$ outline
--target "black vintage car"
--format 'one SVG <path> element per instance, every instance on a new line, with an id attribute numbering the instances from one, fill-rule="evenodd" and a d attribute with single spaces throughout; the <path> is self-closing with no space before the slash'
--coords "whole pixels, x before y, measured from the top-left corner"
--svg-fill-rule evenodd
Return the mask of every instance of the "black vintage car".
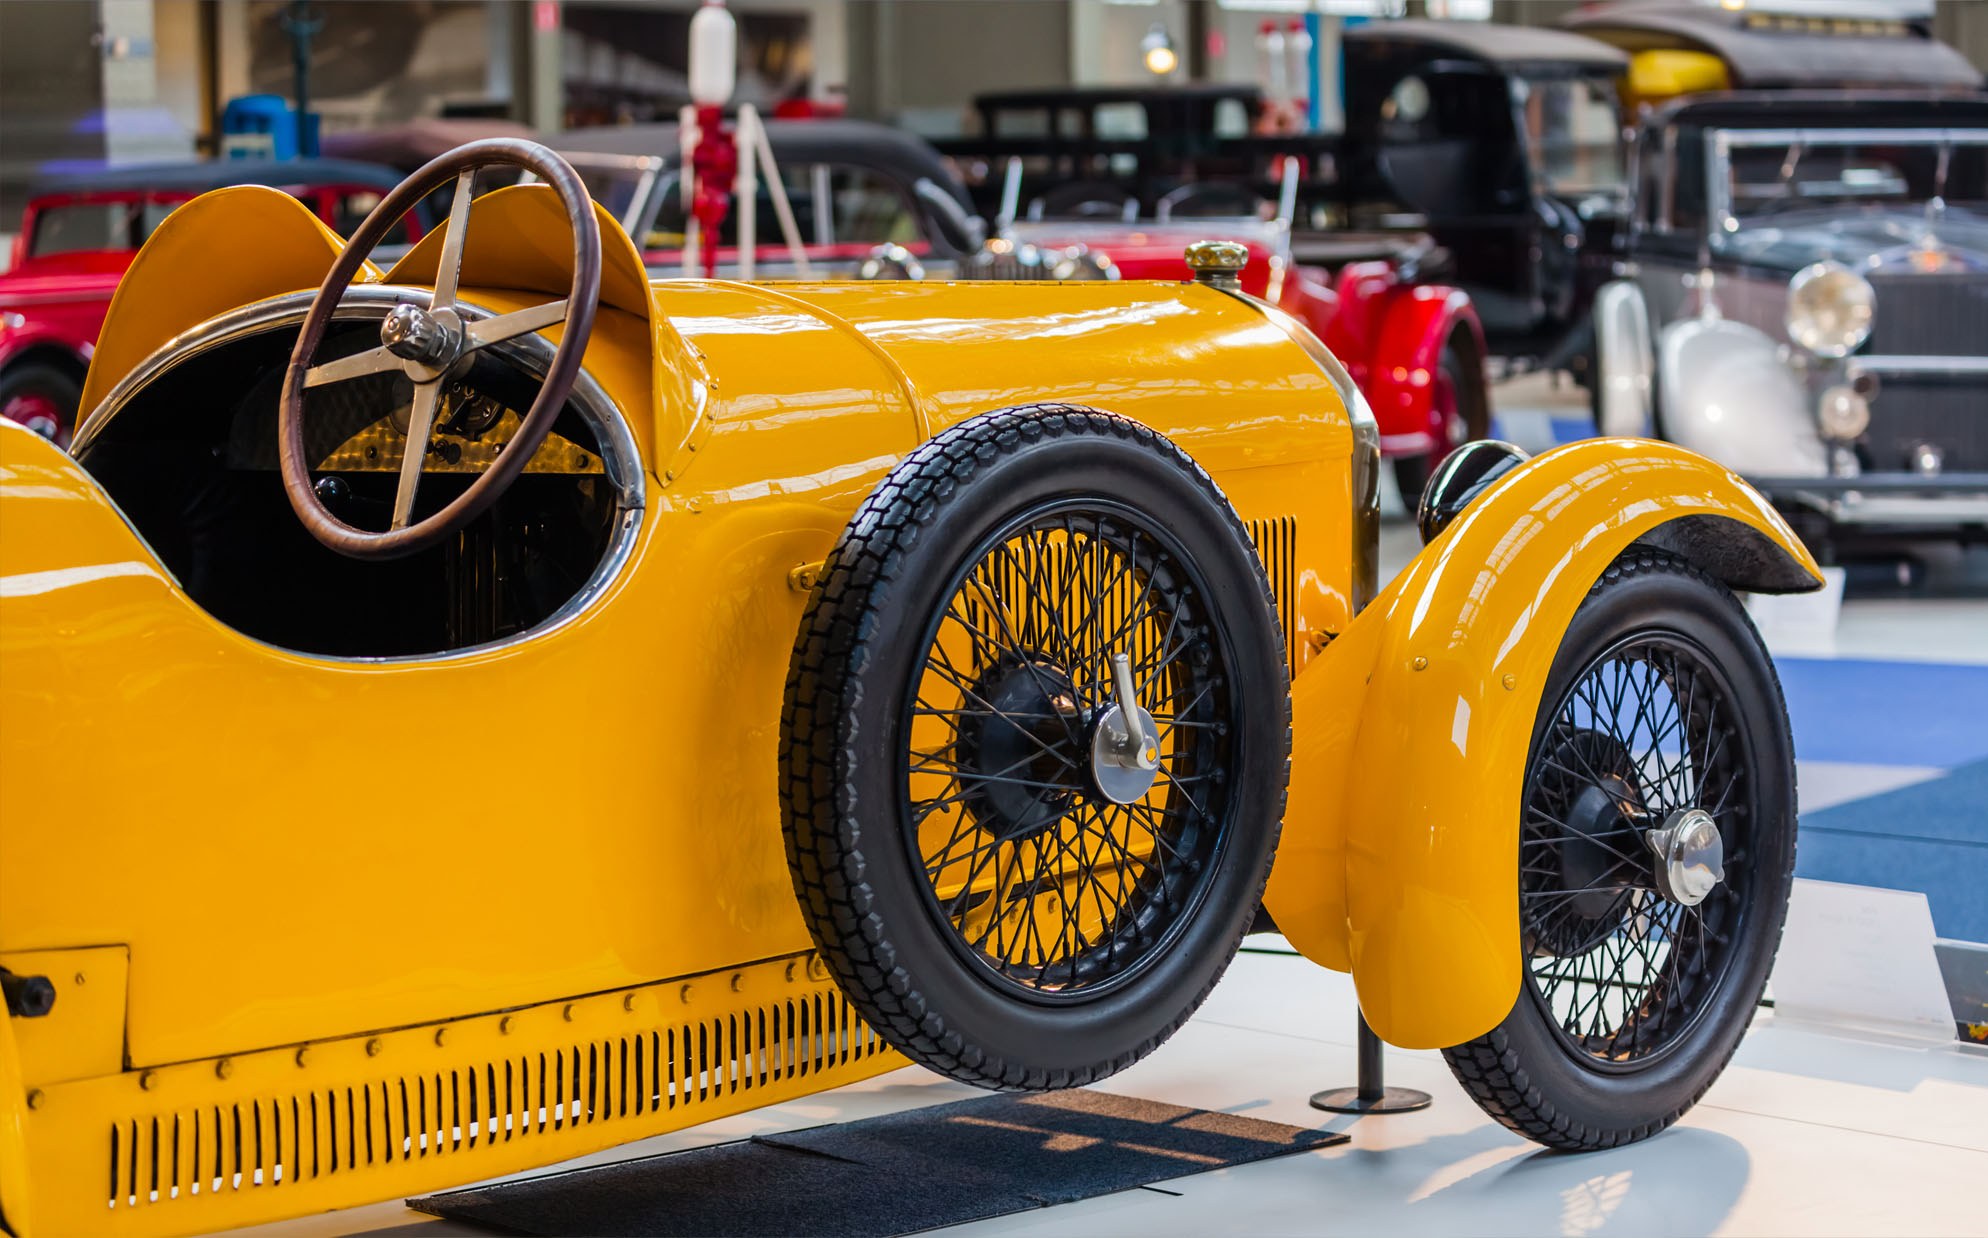
<path id="1" fill-rule="evenodd" d="M 1988 94 L 1751 92 L 1694 97 L 1659 109 L 1641 126 L 1634 145 L 1634 202 L 1625 250 L 1630 276 L 1599 291 L 1595 313 L 1601 373 L 1601 429 L 1608 434 L 1658 433 L 1741 472 L 1789 514 L 1817 553 L 1872 535 L 1988 536 L 1988 108 Z"/>
<path id="2" fill-rule="evenodd" d="M 1364 24 L 1345 31 L 1346 129 L 1341 157 L 1342 194 L 1353 225 L 1409 227 L 1431 234 L 1451 257 L 1450 278 L 1472 295 L 1493 352 L 1519 367 L 1536 363 L 1585 376 L 1589 342 L 1587 311 L 1593 290 L 1610 277 L 1624 195 L 1617 85 L 1628 58 L 1616 48 L 1567 32 L 1482 23 L 1408 20 Z"/>

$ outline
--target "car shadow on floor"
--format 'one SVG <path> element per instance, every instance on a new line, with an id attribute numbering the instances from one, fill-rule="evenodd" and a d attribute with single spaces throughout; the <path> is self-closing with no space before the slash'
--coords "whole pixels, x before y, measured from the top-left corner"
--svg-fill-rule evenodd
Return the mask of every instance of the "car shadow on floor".
<path id="1" fill-rule="evenodd" d="M 1417 1184 L 1404 1182 L 1404 1203 L 1372 1218 L 1375 1228 L 1395 1235 L 1493 1232 L 1572 1235 L 1717 1232 L 1748 1185 L 1751 1161 L 1743 1144 L 1725 1134 L 1693 1127 L 1677 1127 L 1629 1148 L 1576 1154 L 1540 1149 L 1499 1160 L 1417 1198 Z M 1412 1148 L 1414 1164 L 1425 1167 L 1432 1161 L 1456 1166 L 1494 1152 L 1515 1137 L 1499 1128 L 1487 1126 L 1451 1135 L 1437 1136 Z M 1390 1151 L 1359 1152 L 1356 1126 L 1354 1150 L 1342 1157 L 1350 1172 L 1385 1172 Z M 1366 1228 L 1357 1217 L 1338 1218 L 1356 1232 Z"/>

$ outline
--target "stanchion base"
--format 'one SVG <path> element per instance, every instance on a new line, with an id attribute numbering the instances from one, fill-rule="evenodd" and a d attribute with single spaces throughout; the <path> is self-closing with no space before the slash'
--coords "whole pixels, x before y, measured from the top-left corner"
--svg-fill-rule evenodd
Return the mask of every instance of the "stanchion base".
<path id="1" fill-rule="evenodd" d="M 1386 1086 L 1379 1097 L 1363 1098 L 1358 1087 L 1346 1087 L 1314 1093 L 1309 1100 L 1311 1107 L 1328 1112 L 1362 1114 L 1379 1114 L 1412 1112 L 1429 1107 L 1432 1102 L 1431 1094 L 1414 1089 Z"/>

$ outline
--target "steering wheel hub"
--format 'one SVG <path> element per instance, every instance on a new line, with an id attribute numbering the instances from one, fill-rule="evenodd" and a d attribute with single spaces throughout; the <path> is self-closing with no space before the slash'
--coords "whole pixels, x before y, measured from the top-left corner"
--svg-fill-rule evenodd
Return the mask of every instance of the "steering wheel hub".
<path id="1" fill-rule="evenodd" d="M 403 303 L 395 307 L 382 322 L 380 332 L 382 346 L 403 360 L 438 369 L 443 368 L 453 359 L 461 343 L 460 332 L 452 329 L 441 315 L 456 316 L 448 310 L 434 315 L 417 306 Z"/>

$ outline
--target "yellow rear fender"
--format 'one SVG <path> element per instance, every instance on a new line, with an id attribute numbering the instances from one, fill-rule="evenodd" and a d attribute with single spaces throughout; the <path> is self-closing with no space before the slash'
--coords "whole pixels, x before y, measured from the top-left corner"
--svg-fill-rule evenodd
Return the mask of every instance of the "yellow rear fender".
<path id="1" fill-rule="evenodd" d="M 1293 685 L 1294 751 L 1291 808 L 1267 903 L 1292 943 L 1322 964 L 1353 970 L 1363 1011 L 1382 1038 L 1407 1047 L 1446 1047 L 1480 1036 L 1506 1017 L 1518 992 L 1520 969 L 1516 873 L 1521 795 L 1534 721 L 1562 633 L 1605 568 L 1635 541 L 1676 552 L 1737 590 L 1796 593 L 1821 586 L 1814 560 L 1771 505 L 1729 470 L 1674 445 L 1638 440 L 1598 438 L 1547 452 L 1498 480 L 1406 568 Z"/>

